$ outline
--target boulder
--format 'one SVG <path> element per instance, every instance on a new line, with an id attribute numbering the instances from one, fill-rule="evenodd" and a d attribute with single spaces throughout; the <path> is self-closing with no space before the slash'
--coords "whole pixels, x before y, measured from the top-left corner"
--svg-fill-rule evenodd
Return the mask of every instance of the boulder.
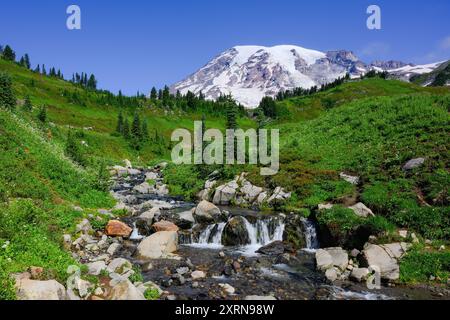
<path id="1" fill-rule="evenodd" d="M 158 196 L 163 197 L 169 195 L 169 189 L 167 185 L 161 185 L 156 187 L 157 191 L 156 192 Z"/>
<path id="2" fill-rule="evenodd" d="M 222 283 L 218 285 L 222 288 L 223 291 L 229 295 L 234 295 L 235 291 L 235 288 L 230 285 L 226 283 Z"/>
<path id="3" fill-rule="evenodd" d="M 204 279 L 206 276 L 205 272 L 201 271 L 197 271 L 199 270 L 193 272 L 191 273 L 191 277 L 195 282 L 195 280 Z"/>
<path id="4" fill-rule="evenodd" d="M 317 268 L 320 270 L 325 271 L 331 268 L 336 267 L 341 271 L 345 271 L 348 265 L 349 261 L 347 252 L 341 248 L 328 248 L 326 249 L 320 249 L 316 251 L 316 258 Z"/>
<path id="5" fill-rule="evenodd" d="M 119 300 L 123 301 L 130 300 L 135 301 L 142 300 L 146 300 L 142 292 L 137 288 L 127 279 L 122 279 L 117 282 L 113 287 L 110 294 L 109 299 L 112 300 Z"/>
<path id="6" fill-rule="evenodd" d="M 109 255 L 114 256 L 119 249 L 121 248 L 121 244 L 117 243 L 113 243 L 108 247 L 107 252 Z"/>
<path id="7" fill-rule="evenodd" d="M 180 220 L 191 225 L 191 228 L 194 223 L 195 225 L 195 220 L 193 214 L 193 213 L 191 210 L 189 211 L 178 213 L 178 215 Z"/>
<path id="8" fill-rule="evenodd" d="M 285 253 L 294 253 L 295 251 L 294 247 L 291 244 L 282 242 L 283 241 L 276 241 L 262 247 L 257 251 L 255 252 L 265 255 L 274 255 L 276 256 L 281 255 Z"/>
<path id="9" fill-rule="evenodd" d="M 103 261 L 96 261 L 98 262 L 94 262 L 87 264 L 88 270 L 88 274 L 98 276 L 102 271 L 107 269 L 106 263 Z"/>
<path id="10" fill-rule="evenodd" d="M 338 279 L 339 275 L 338 270 L 335 269 L 337 268 L 329 268 L 331 269 L 327 269 L 325 273 L 325 277 L 331 282 L 335 282 Z"/>
<path id="11" fill-rule="evenodd" d="M 167 221 L 160 221 L 156 223 L 152 225 L 152 227 L 155 232 L 166 231 L 173 231 L 178 232 L 179 230 L 178 226 L 171 222 Z"/>
<path id="12" fill-rule="evenodd" d="M 220 219 L 221 211 L 218 207 L 214 205 L 214 204 L 204 200 L 204 201 L 200 202 L 197 207 L 194 213 L 194 217 L 197 222 L 200 223 L 213 223 L 219 220 Z"/>
<path id="13" fill-rule="evenodd" d="M 340 173 L 340 178 L 349 183 L 354 185 L 358 185 L 360 181 L 360 177 L 354 176 L 349 175 L 344 173 Z"/>
<path id="14" fill-rule="evenodd" d="M 226 246 L 234 246 L 247 245 L 251 243 L 250 238 L 247 230 L 245 217 L 237 216 L 229 220 L 224 229 L 222 236 L 222 244 Z"/>
<path id="15" fill-rule="evenodd" d="M 66 300 L 67 298 L 65 289 L 63 285 L 54 280 L 45 281 L 41 281 L 26 279 L 17 280 L 15 285 L 17 298 L 19 300 Z"/>
<path id="16" fill-rule="evenodd" d="M 144 175 L 146 176 L 146 180 L 153 180 L 155 181 L 159 179 L 159 177 L 157 173 L 153 172 L 148 172 Z"/>
<path id="17" fill-rule="evenodd" d="M 367 243 L 362 253 L 365 266 L 370 267 L 379 267 L 381 274 L 381 278 L 390 281 L 395 281 L 399 279 L 399 261 L 406 253 L 409 247 L 406 243 L 395 243 L 383 245 L 378 245 Z"/>
<path id="18" fill-rule="evenodd" d="M 111 273 L 115 273 L 120 275 L 124 274 L 130 270 L 132 270 L 133 266 L 129 260 L 122 258 L 116 258 L 110 262 L 107 268 L 107 271 Z"/>
<path id="19" fill-rule="evenodd" d="M 265 201 L 266 201 L 268 197 L 268 193 L 263 191 L 263 192 L 260 193 L 255 201 L 255 204 L 258 206 L 262 206 Z"/>
<path id="20" fill-rule="evenodd" d="M 320 204 L 318 205 L 318 209 L 319 211 L 324 210 L 329 210 L 333 208 L 335 206 L 332 204 L 329 203 L 325 204 Z"/>
<path id="21" fill-rule="evenodd" d="M 244 197 L 244 199 L 250 203 L 253 203 L 261 193 L 264 190 L 260 187 L 259 187 L 252 185 L 249 181 L 245 181 L 242 186 L 240 190 Z"/>
<path id="22" fill-rule="evenodd" d="M 290 198 L 291 197 L 291 193 L 288 193 L 283 190 L 284 189 L 280 187 L 276 187 L 271 197 L 267 201 L 269 204 L 275 202 L 281 202 L 286 200 Z"/>
<path id="23" fill-rule="evenodd" d="M 152 226 L 155 216 L 160 216 L 161 212 L 159 208 L 153 208 L 147 211 L 146 211 L 139 216 L 136 220 L 136 225 L 139 230 L 142 234 L 149 234 L 151 226 Z"/>
<path id="24" fill-rule="evenodd" d="M 215 192 L 213 199 L 213 203 L 217 205 L 229 205 L 235 198 L 239 185 L 234 181 L 233 181 L 229 183 L 218 187 Z"/>
<path id="25" fill-rule="evenodd" d="M 302 249 L 307 247 L 306 238 L 305 225 L 303 216 L 297 215 L 288 215 L 285 220 L 285 227 L 283 235 L 283 240 L 288 243 L 292 245 L 295 249 Z"/>
<path id="26" fill-rule="evenodd" d="M 178 250 L 178 236 L 177 232 L 171 231 L 161 231 L 163 232 L 158 232 L 143 240 L 139 245 L 136 252 L 136 257 L 141 260 L 147 260 L 163 258 L 174 252 Z"/>
<path id="27" fill-rule="evenodd" d="M 354 268 L 350 276 L 350 279 L 357 282 L 362 282 L 366 280 L 368 278 L 369 274 L 369 270 L 366 268 Z"/>
<path id="28" fill-rule="evenodd" d="M 405 171 L 409 171 L 419 167 L 423 165 L 425 163 L 426 159 L 424 158 L 417 158 L 415 159 L 409 160 L 403 167 L 402 169 Z"/>
<path id="29" fill-rule="evenodd" d="M 117 220 L 110 220 L 105 228 L 105 231 L 106 235 L 113 237 L 119 237 L 128 238 L 132 232 L 132 228 L 129 227 L 129 226 L 122 222 Z"/>
<path id="30" fill-rule="evenodd" d="M 88 219 L 83 219 L 76 227 L 76 233 L 81 232 L 85 234 L 92 232 L 92 227 Z"/>
<path id="31" fill-rule="evenodd" d="M 358 203 L 353 206 L 348 208 L 354 211 L 356 215 L 357 215 L 360 217 L 366 218 L 370 216 L 375 216 L 371 209 L 370 209 L 362 203 Z"/>
<path id="32" fill-rule="evenodd" d="M 141 184 L 134 187 L 133 190 L 139 193 L 144 194 L 151 194 L 156 192 L 155 187 L 150 185 L 148 182 L 145 182 Z"/>

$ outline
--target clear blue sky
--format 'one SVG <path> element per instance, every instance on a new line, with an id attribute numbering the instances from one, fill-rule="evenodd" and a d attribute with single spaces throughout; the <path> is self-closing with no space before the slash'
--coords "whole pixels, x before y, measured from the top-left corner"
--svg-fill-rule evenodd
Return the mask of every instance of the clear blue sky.
<path id="1" fill-rule="evenodd" d="M 232 46 L 245 44 L 264 45 L 291 44 L 324 51 L 338 49 L 353 50 L 362 60 L 370 62 L 375 59 L 396 59 L 408 62 L 424 63 L 450 59 L 450 0 L 409 1 L 403 0 L 347 0 L 343 1 L 327 0 L 304 1 L 298 0 L 132 0 L 125 1 L 115 0 L 16 0 L 2 2 L 0 6 L 0 44 L 10 44 L 20 55 L 26 52 L 30 54 L 33 64 L 42 63 L 62 69 L 66 76 L 76 71 L 84 71 L 96 74 L 100 87 L 116 92 L 121 89 L 127 94 L 134 94 L 138 90 L 147 93 L 153 85 L 158 87 L 176 82 L 195 71 L 216 55 Z M 82 12 L 82 31 L 69 31 L 66 27 L 66 7 L 71 4 L 80 5 Z M 371 4 L 378 4 L 382 10 L 382 31 L 369 31 L 366 27 L 366 9 Z"/>

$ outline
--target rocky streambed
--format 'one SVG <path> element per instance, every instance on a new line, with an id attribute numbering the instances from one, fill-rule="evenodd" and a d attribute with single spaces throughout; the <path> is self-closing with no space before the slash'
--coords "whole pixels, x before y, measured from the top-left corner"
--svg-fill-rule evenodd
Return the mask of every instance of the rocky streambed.
<path id="1" fill-rule="evenodd" d="M 16 280 L 19 298 L 26 299 L 44 298 L 104 300 L 142 300 L 146 299 L 193 300 L 219 299 L 240 300 L 329 300 L 430 299 L 438 297 L 428 288 L 409 288 L 386 286 L 378 290 L 369 290 L 364 281 L 369 275 L 355 264 L 352 255 L 339 248 L 320 248 L 314 222 L 295 215 L 271 214 L 231 207 L 220 207 L 206 200 L 193 204 L 169 195 L 168 187 L 163 183 L 164 163 L 149 169 L 133 169 L 129 162 L 125 167 L 116 167 L 111 171 L 114 182 L 111 193 L 118 202 L 114 210 L 98 210 L 109 220 L 103 232 L 93 232 L 91 224 L 99 217 L 92 216 L 82 221 L 77 227 L 78 236 L 73 242 L 71 234 L 64 237 L 65 244 L 76 259 L 86 266 L 88 277 L 84 277 L 75 270 L 68 270 L 74 274 L 65 287 L 54 282 L 33 280 L 35 276 L 29 273 L 18 275 Z M 280 199 L 286 196 L 281 189 L 274 193 Z M 350 281 L 354 274 L 360 274 L 358 281 Z M 292 241 L 301 245 L 300 249 L 291 245 Z"/>

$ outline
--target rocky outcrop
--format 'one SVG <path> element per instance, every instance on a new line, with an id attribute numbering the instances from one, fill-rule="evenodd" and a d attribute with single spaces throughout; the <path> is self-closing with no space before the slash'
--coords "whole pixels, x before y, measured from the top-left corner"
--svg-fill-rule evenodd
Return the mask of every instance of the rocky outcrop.
<path id="1" fill-rule="evenodd" d="M 239 186 L 235 180 L 224 185 L 218 187 L 215 192 L 214 195 L 213 199 L 213 203 L 217 205 L 229 205 L 234 200 L 236 196 L 237 190 Z"/>
<path id="2" fill-rule="evenodd" d="M 336 247 L 336 248 L 319 249 L 316 253 L 316 258 L 317 268 L 322 271 L 325 271 L 331 268 L 336 267 L 341 271 L 345 271 L 347 267 L 349 262 L 348 253 L 341 248 Z"/>
<path id="3" fill-rule="evenodd" d="M 246 222 L 244 218 L 240 216 L 238 216 L 229 220 L 224 229 L 222 236 L 222 244 L 226 246 L 235 246 L 246 245 L 250 244 L 250 240 L 248 232 L 246 226 Z"/>
<path id="4" fill-rule="evenodd" d="M 395 281 L 399 279 L 400 273 L 399 263 L 400 259 L 404 256 L 410 247 L 410 245 L 406 243 L 393 243 L 391 244 L 380 245 L 370 244 L 366 244 L 362 253 L 363 259 L 363 264 L 367 267 L 377 267 L 381 273 L 381 278 L 388 281 Z"/>
<path id="5" fill-rule="evenodd" d="M 221 210 L 216 206 L 212 203 L 209 202 L 205 200 L 203 200 L 203 201 L 199 203 L 195 210 L 194 215 L 195 220 L 199 223 L 207 223 L 205 224 L 213 223 L 219 221 L 221 214 Z"/>
<path id="6" fill-rule="evenodd" d="M 145 239 L 141 242 L 137 248 L 136 253 L 136 257 L 141 260 L 145 260 L 158 259 L 166 257 L 171 254 L 177 251 L 178 247 L 178 237 L 177 232 L 171 231 L 164 231 L 162 232 L 158 232 Z"/>
<path id="7" fill-rule="evenodd" d="M 340 178 L 349 183 L 354 185 L 358 185 L 360 181 L 360 177 L 356 176 L 352 176 L 344 173 L 340 173 Z"/>

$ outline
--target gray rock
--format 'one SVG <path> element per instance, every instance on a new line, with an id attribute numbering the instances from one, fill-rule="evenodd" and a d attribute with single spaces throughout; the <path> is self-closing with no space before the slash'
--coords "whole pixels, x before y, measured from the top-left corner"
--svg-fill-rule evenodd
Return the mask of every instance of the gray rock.
<path id="1" fill-rule="evenodd" d="M 366 268 L 354 268 L 352 271 L 350 278 L 352 280 L 358 282 L 362 282 L 366 280 L 368 278 L 369 274 L 369 270 Z"/>
<path id="2" fill-rule="evenodd" d="M 164 231 L 162 232 L 158 232 L 143 240 L 139 245 L 136 252 L 136 258 L 146 261 L 144 260 L 158 259 L 166 257 L 171 254 L 178 250 L 178 236 L 177 232 L 171 231 Z"/>
<path id="3" fill-rule="evenodd" d="M 234 181 L 233 181 L 229 183 L 218 187 L 215 192 L 213 199 L 213 203 L 217 205 L 229 205 L 235 198 L 239 185 Z"/>
<path id="4" fill-rule="evenodd" d="M 358 185 L 360 181 L 360 177 L 348 175 L 344 173 L 340 173 L 340 178 L 349 183 L 354 185 Z"/>
<path id="5" fill-rule="evenodd" d="M 370 209 L 362 203 L 358 203 L 353 206 L 348 208 L 354 211 L 356 215 L 357 215 L 360 217 L 366 218 L 370 216 L 375 216 L 371 209 Z"/>
<path id="6" fill-rule="evenodd" d="M 116 258 L 110 262 L 107 268 L 107 271 L 111 273 L 117 273 L 121 275 L 132 269 L 133 265 L 132 266 L 131 262 L 126 259 L 122 258 Z"/>
<path id="7" fill-rule="evenodd" d="M 16 289 L 16 293 L 18 300 L 67 300 L 66 290 L 63 285 L 54 280 L 45 281 L 41 281 L 26 279 L 22 279 L 17 281 L 15 285 Z"/>
<path id="8" fill-rule="evenodd" d="M 99 276 L 102 271 L 107 269 L 106 263 L 103 261 L 96 261 L 98 262 L 94 262 L 87 264 L 89 274 L 92 275 Z"/>
<path id="9" fill-rule="evenodd" d="M 337 268 L 329 268 L 331 269 L 327 269 L 325 273 L 325 277 L 331 282 L 335 282 L 338 279 L 339 275 L 337 270 L 335 269 Z"/>
<path id="10" fill-rule="evenodd" d="M 409 248 L 407 244 L 403 243 L 397 243 L 382 245 L 376 245 L 368 243 L 365 247 L 363 251 L 363 256 L 367 267 L 379 267 L 381 274 L 381 278 L 390 281 L 395 281 L 399 279 L 399 259 L 401 259 Z"/>
<path id="11" fill-rule="evenodd" d="M 405 171 L 409 171 L 419 167 L 421 166 L 425 163 L 426 159 L 424 158 L 416 158 L 418 159 L 413 159 L 408 161 L 403 167 L 402 169 Z"/>
<path id="12" fill-rule="evenodd" d="M 316 251 L 316 258 L 317 268 L 320 270 L 325 271 L 333 267 L 337 267 L 340 271 L 345 271 L 349 263 L 348 256 L 347 252 L 341 248 L 328 248 L 326 249 L 320 249 Z"/>
<path id="13" fill-rule="evenodd" d="M 83 219 L 76 227 L 76 233 L 81 232 L 85 234 L 87 234 L 93 231 L 92 228 L 92 227 L 88 219 Z"/>
<path id="14" fill-rule="evenodd" d="M 117 243 L 113 243 L 108 247 L 107 252 L 109 255 L 114 256 L 118 251 L 121 247 L 121 244 Z"/>
<path id="15" fill-rule="evenodd" d="M 199 270 L 195 271 L 191 273 L 191 277 L 193 280 L 197 280 L 204 279 L 206 276 L 205 272 L 201 271 L 197 271 Z"/>
<path id="16" fill-rule="evenodd" d="M 194 216 L 195 220 L 200 223 L 212 223 L 218 221 L 220 218 L 221 212 L 219 208 L 212 203 L 209 202 L 204 200 L 205 201 L 200 202 L 197 207 L 195 211 Z"/>
<path id="17" fill-rule="evenodd" d="M 113 287 L 111 291 L 110 298 L 110 300 L 119 300 L 123 301 L 128 300 L 136 300 L 134 301 L 142 300 L 146 300 L 142 292 L 138 289 L 127 279 L 123 279 L 119 281 L 113 286 Z"/>

